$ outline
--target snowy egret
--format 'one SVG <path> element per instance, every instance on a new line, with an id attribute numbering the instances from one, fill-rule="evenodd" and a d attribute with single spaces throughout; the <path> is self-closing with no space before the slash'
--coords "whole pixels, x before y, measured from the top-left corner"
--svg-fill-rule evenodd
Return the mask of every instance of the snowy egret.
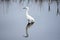
<path id="1" fill-rule="evenodd" d="M 28 21 L 28 23 L 26 27 L 26 36 L 24 37 L 26 37 L 30 36 L 28 34 L 28 30 L 35 22 L 34 18 L 32 17 L 28 14 L 29 10 L 29 7 L 28 6 L 22 9 L 26 9 L 26 17 Z"/>

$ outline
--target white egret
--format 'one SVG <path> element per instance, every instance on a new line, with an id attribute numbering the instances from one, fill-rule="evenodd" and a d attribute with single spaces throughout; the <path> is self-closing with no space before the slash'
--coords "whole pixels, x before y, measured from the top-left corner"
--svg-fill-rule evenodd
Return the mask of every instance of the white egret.
<path id="1" fill-rule="evenodd" d="M 26 36 L 24 37 L 28 37 L 29 36 L 28 31 L 28 30 L 35 22 L 34 18 L 32 17 L 28 14 L 29 10 L 29 7 L 26 7 L 22 9 L 26 9 L 26 17 L 28 21 L 28 23 L 26 27 Z"/>

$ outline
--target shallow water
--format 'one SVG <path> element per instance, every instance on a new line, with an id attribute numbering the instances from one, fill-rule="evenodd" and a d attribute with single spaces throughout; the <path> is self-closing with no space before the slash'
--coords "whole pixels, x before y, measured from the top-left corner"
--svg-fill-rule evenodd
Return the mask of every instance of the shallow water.
<path id="1" fill-rule="evenodd" d="M 25 1 L 23 5 L 22 2 L 20 5 L 17 0 L 17 2 L 16 2 L 10 2 L 9 4 L 5 3 L 2 3 L 1 1 L 0 6 L 0 40 L 60 40 L 60 16 L 56 16 L 56 3 L 55 2 L 51 4 L 51 10 L 52 11 L 48 12 L 48 2 L 43 2 L 42 7 L 41 5 L 41 9 L 38 3 L 37 4 L 35 3 L 30 2 L 28 6 L 30 7 L 29 14 L 33 17 L 34 17 L 36 22 L 35 23 L 31 28 L 30 27 L 29 34 L 30 36 L 27 38 L 22 37 L 25 35 L 25 27 L 27 23 L 27 20 L 25 14 L 25 10 L 22 8 L 25 7 L 27 4 Z"/>

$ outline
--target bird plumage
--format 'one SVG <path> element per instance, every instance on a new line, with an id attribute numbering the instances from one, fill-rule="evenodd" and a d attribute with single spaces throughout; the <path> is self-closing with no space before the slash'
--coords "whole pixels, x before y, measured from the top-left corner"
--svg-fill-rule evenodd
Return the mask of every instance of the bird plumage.
<path id="1" fill-rule="evenodd" d="M 35 22 L 34 18 L 33 18 L 29 15 L 26 16 L 26 17 L 29 23 L 34 22 Z"/>
<path id="2" fill-rule="evenodd" d="M 29 7 L 26 7 L 26 17 L 29 23 L 30 22 L 34 22 L 35 21 L 33 17 L 28 14 L 29 10 Z"/>
<path id="3" fill-rule="evenodd" d="M 32 17 L 28 14 L 29 10 L 29 7 L 28 7 L 23 8 L 26 9 L 26 17 L 28 21 L 28 23 L 26 27 L 26 36 L 24 37 L 28 37 L 29 36 L 28 33 L 28 28 L 30 28 L 35 22 L 34 18 Z"/>

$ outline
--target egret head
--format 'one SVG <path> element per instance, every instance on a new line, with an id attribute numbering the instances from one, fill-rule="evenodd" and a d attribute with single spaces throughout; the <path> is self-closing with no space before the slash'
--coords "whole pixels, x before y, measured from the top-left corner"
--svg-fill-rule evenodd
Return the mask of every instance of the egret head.
<path id="1" fill-rule="evenodd" d="M 26 9 L 29 10 L 29 7 L 25 7 L 22 9 Z"/>

